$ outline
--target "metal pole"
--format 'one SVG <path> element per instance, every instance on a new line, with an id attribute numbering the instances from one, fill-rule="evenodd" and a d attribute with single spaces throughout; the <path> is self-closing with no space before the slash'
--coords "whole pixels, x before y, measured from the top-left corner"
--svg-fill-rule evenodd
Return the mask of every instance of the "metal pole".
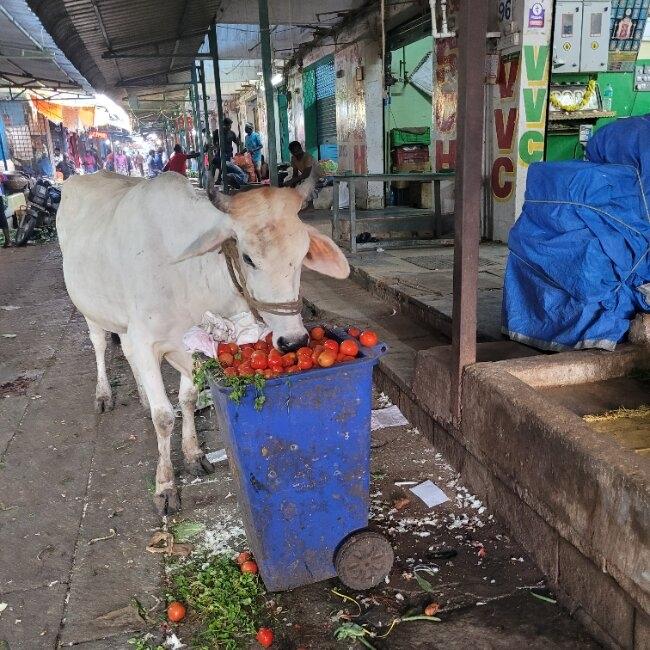
<path id="1" fill-rule="evenodd" d="M 212 54 L 213 68 L 215 87 L 217 115 L 218 125 L 220 157 L 222 174 L 221 174 L 224 193 L 228 188 L 226 169 L 226 147 L 223 122 L 223 109 L 220 79 L 218 46 L 217 33 L 217 25 L 213 20 L 209 34 L 209 47 Z"/>
<path id="2" fill-rule="evenodd" d="M 464 117 L 458 122 L 455 197 L 455 215 L 452 341 L 452 415 L 458 423 L 461 416 L 463 368 L 476 361 L 478 259 L 479 255 L 482 181 L 482 148 L 484 124 L 484 97 L 486 42 L 489 0 L 461 0 L 458 23 L 458 99 L 457 114 Z"/>
<path id="3" fill-rule="evenodd" d="M 203 186 L 204 169 L 203 168 L 202 145 L 200 107 L 198 94 L 197 71 L 196 65 L 193 63 L 191 71 L 193 98 L 194 126 L 196 151 L 200 154 L 197 160 L 198 164 L 199 181 L 201 186 Z"/>
<path id="4" fill-rule="evenodd" d="M 275 116 L 274 105 L 274 89 L 271 83 L 272 71 L 271 48 L 269 22 L 268 7 L 268 0 L 259 0 L 258 4 L 259 8 L 259 21 L 263 76 L 265 92 L 267 123 L 267 134 L 268 160 L 270 180 L 271 185 L 278 187 L 278 174 L 276 144 Z"/>
<path id="5" fill-rule="evenodd" d="M 205 124 L 205 130 L 206 138 L 209 138 L 210 134 L 209 120 L 208 103 L 205 75 L 205 64 L 202 59 L 200 62 L 200 73 L 201 91 Z"/>

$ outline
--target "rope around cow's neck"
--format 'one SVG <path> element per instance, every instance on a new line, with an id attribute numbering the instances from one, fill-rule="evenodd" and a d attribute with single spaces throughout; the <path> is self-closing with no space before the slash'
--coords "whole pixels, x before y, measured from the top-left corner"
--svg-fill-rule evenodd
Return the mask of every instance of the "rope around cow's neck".
<path id="1" fill-rule="evenodd" d="M 256 319 L 263 320 L 260 315 L 260 311 L 271 314 L 278 315 L 296 315 L 301 313 L 302 307 L 302 297 L 295 301 L 291 301 L 272 303 L 260 301 L 254 298 L 247 289 L 245 277 L 242 271 L 238 251 L 236 240 L 231 238 L 223 242 L 221 249 L 224 255 L 230 277 L 235 287 L 239 293 L 246 301 Z"/>

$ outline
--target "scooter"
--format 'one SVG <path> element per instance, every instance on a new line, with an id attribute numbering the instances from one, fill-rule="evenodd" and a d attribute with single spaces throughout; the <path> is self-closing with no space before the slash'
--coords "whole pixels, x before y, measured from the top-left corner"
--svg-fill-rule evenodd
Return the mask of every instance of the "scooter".
<path id="1" fill-rule="evenodd" d="M 45 178 L 39 178 L 30 190 L 27 199 L 27 208 L 25 213 L 19 221 L 15 237 L 15 245 L 24 246 L 32 238 L 35 228 L 42 228 L 54 231 L 57 213 L 61 198 L 61 190 Z"/>

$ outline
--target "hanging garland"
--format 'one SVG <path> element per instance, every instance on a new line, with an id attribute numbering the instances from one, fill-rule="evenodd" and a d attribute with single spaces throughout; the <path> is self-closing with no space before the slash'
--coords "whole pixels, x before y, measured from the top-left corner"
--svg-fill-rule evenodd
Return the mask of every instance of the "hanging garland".
<path id="1" fill-rule="evenodd" d="M 575 112 L 584 109 L 590 102 L 596 90 L 596 84 L 595 80 L 590 80 L 586 86 L 584 92 L 582 99 L 578 102 L 573 104 L 563 104 L 558 97 L 559 93 L 555 92 L 550 95 L 550 101 L 553 106 L 558 109 L 567 112 Z"/>

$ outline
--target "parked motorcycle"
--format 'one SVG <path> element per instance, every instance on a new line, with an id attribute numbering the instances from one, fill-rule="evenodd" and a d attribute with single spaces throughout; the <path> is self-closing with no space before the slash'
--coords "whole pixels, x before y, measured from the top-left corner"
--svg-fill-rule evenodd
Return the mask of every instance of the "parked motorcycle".
<path id="1" fill-rule="evenodd" d="M 45 178 L 39 178 L 30 190 L 27 199 L 27 207 L 24 215 L 19 221 L 15 237 L 15 245 L 24 247 L 33 235 L 35 228 L 42 228 L 54 231 L 56 215 L 61 199 L 61 190 Z"/>

